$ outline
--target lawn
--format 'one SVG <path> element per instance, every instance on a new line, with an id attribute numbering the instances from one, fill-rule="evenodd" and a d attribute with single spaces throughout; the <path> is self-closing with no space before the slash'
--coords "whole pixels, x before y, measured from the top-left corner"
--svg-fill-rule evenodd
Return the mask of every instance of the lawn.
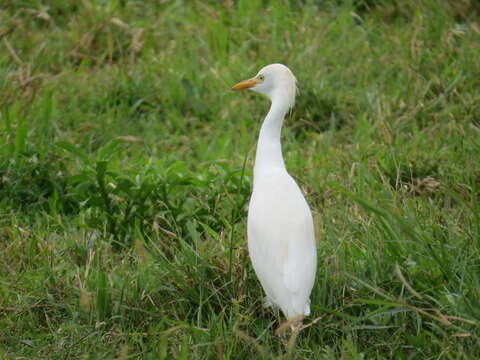
<path id="1" fill-rule="evenodd" d="M 7 0 L 0 3 L 0 359 L 479 359 L 480 352 L 480 8 L 475 1 L 411 0 L 238 0 L 144 1 L 122 0 Z M 230 92 L 232 84 L 254 75 L 262 66 L 275 62 L 287 64 L 298 78 L 299 96 L 283 130 L 283 151 L 288 170 L 301 186 L 314 214 L 318 247 L 317 279 L 312 294 L 312 313 L 297 340 L 275 332 L 283 321 L 274 311 L 262 308 L 263 293 L 250 264 L 246 244 L 246 214 L 251 188 L 256 137 L 269 101 L 257 94 Z"/>

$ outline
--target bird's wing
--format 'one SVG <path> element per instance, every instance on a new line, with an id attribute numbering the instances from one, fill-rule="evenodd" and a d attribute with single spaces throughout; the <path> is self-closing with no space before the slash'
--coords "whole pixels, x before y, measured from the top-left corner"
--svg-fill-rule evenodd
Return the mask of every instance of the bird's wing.
<path id="1" fill-rule="evenodd" d="M 294 181 L 288 176 L 283 177 L 275 177 L 274 181 L 259 185 L 254 191 L 249 208 L 248 233 L 250 255 L 256 272 L 267 294 L 272 296 L 282 306 L 294 306 L 296 313 L 303 313 L 313 284 L 316 267 L 316 250 L 311 212 L 300 190 Z M 281 302 L 288 298 L 288 305 Z"/>
<path id="2" fill-rule="evenodd" d="M 313 231 L 313 226 L 310 214 L 306 213 L 305 218 L 298 222 L 288 231 L 287 248 L 286 257 L 283 266 L 283 280 L 286 287 L 291 293 L 298 293 L 305 289 L 312 279 L 312 273 L 316 267 L 316 260 L 315 243 Z"/>

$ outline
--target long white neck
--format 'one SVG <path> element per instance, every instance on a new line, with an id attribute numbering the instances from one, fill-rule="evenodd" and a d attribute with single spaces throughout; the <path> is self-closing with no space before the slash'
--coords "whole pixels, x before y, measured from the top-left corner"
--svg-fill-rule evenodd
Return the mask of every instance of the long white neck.
<path id="1" fill-rule="evenodd" d="M 289 109 L 289 105 L 282 101 L 277 101 L 274 97 L 269 111 L 263 123 L 261 128 L 257 146 L 254 170 L 254 178 L 257 178 L 263 171 L 278 170 L 285 170 L 285 166 L 283 158 L 280 137 L 281 139 L 281 130 L 285 116 Z"/>

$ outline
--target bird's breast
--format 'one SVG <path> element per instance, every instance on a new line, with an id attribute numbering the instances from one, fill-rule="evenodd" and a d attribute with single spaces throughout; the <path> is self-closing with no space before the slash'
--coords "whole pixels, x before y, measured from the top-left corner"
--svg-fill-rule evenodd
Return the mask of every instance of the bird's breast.
<path id="1" fill-rule="evenodd" d="M 271 229 L 271 231 L 282 228 L 286 224 L 293 226 L 296 224 L 300 225 L 306 221 L 311 220 L 311 213 L 304 197 L 297 184 L 289 174 L 285 172 L 279 173 L 266 174 L 263 176 L 258 176 L 255 180 L 249 207 L 249 226 L 257 226 Z"/>

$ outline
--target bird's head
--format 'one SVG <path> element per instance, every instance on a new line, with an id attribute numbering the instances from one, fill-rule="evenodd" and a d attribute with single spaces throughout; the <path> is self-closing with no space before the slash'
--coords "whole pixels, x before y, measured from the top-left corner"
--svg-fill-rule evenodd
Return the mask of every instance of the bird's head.
<path id="1" fill-rule="evenodd" d="M 249 89 L 267 96 L 272 101 L 280 101 L 287 105 L 290 109 L 294 105 L 296 92 L 296 79 L 290 69 L 284 65 L 276 63 L 268 65 L 262 68 L 255 77 L 243 81 L 233 86 L 232 90 L 238 90 Z"/>

